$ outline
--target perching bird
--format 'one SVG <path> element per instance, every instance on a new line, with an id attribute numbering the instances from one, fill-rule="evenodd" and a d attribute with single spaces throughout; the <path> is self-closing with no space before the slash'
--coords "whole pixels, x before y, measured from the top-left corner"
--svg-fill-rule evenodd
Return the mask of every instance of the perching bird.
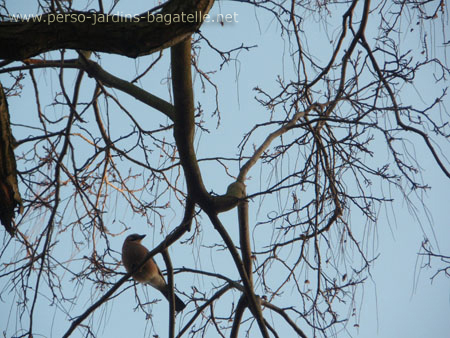
<path id="1" fill-rule="evenodd" d="M 122 261 L 127 271 L 128 272 L 132 272 L 144 259 L 149 252 L 146 247 L 141 244 L 142 239 L 147 235 L 131 234 L 125 240 L 122 247 Z M 132 275 L 135 280 L 141 283 L 148 284 L 160 291 L 169 300 L 169 288 L 160 270 L 152 257 L 136 272 Z M 182 300 L 176 295 L 174 295 L 175 301 L 175 310 L 178 312 L 183 310 L 186 306 Z"/>

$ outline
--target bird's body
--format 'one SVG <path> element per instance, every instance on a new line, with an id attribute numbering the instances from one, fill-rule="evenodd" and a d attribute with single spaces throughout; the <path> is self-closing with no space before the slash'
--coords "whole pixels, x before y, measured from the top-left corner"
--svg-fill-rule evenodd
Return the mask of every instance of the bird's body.
<path id="1" fill-rule="evenodd" d="M 141 244 L 141 241 L 146 235 L 131 234 L 126 238 L 122 247 L 122 261 L 128 273 L 134 271 L 143 261 L 149 252 L 146 247 Z M 160 291 L 168 300 L 169 298 L 170 290 L 160 270 L 154 260 L 151 258 L 132 275 L 135 280 L 141 283 L 148 284 Z M 176 295 L 174 295 L 175 299 L 175 310 L 178 312 L 183 310 L 186 306 L 180 298 Z"/>

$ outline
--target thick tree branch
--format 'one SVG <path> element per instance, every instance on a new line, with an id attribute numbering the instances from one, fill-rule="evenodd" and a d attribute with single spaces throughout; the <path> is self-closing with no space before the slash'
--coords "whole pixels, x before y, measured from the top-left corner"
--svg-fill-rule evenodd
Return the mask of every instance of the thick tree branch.
<path id="1" fill-rule="evenodd" d="M 161 112 L 173 121 L 174 117 L 174 108 L 172 104 L 156 96 L 128 81 L 117 77 L 105 70 L 97 63 L 91 60 L 84 58 L 77 59 L 71 59 L 62 61 L 46 60 L 37 60 L 33 59 L 27 60 L 25 65 L 0 69 L 0 74 L 9 72 L 43 68 L 73 68 L 83 70 L 91 77 L 102 83 L 104 86 L 116 89 L 128 94 L 143 103 Z"/>
<path id="2" fill-rule="evenodd" d="M 161 11 L 157 13 L 150 11 L 139 16 L 131 18 L 127 23 L 124 17 L 108 15 L 102 13 L 86 12 L 50 13 L 24 21 L 12 21 L 0 23 L 0 45 L 8 47 L 0 49 L 0 58 L 8 60 L 22 60 L 46 52 L 63 48 L 102 52 L 122 55 L 135 58 L 139 56 L 146 55 L 172 46 L 196 32 L 202 23 L 203 16 L 208 13 L 214 1 L 210 0 L 170 0 L 161 7 Z"/>
<path id="3" fill-rule="evenodd" d="M 169 287 L 169 299 L 168 297 L 169 303 L 169 338 L 175 337 L 175 302 L 174 293 L 173 286 L 174 288 L 173 273 L 173 268 L 169 254 L 167 249 L 162 250 L 162 255 L 166 266 L 167 276 L 167 283 Z"/>
<path id="4" fill-rule="evenodd" d="M 264 320 L 259 302 L 247 275 L 244 265 L 233 242 L 221 222 L 216 213 L 213 212 L 207 213 L 214 227 L 219 233 L 224 241 L 233 259 L 238 270 L 244 285 L 244 289 L 245 295 L 247 299 L 248 305 L 254 316 L 259 326 L 261 333 L 263 337 L 269 337 L 266 326 L 265 325 Z"/>
<path id="5" fill-rule="evenodd" d="M 244 182 L 249 171 L 257 162 L 260 158 L 263 153 L 270 145 L 274 139 L 283 134 L 294 127 L 297 122 L 300 118 L 304 116 L 311 110 L 318 105 L 314 104 L 309 106 L 307 110 L 303 111 L 298 111 L 293 117 L 290 121 L 283 125 L 278 129 L 268 135 L 264 141 L 257 149 L 251 157 L 242 167 L 238 176 L 237 181 Z"/>
<path id="6" fill-rule="evenodd" d="M 250 284 L 253 285 L 252 270 L 252 255 L 250 241 L 250 236 L 248 214 L 248 201 L 244 200 L 239 203 L 238 208 L 239 233 L 240 244 L 241 248 L 241 252 L 242 258 L 247 275 L 249 279 Z"/>
<path id="7" fill-rule="evenodd" d="M 172 120 L 174 119 L 174 107 L 168 102 L 131 83 L 131 82 L 121 79 L 109 73 L 93 61 L 85 59 L 80 61 L 83 69 L 92 77 L 99 81 L 106 86 L 120 90 L 128 94 L 147 105 L 160 111 Z"/>
<path id="8" fill-rule="evenodd" d="M 11 236 L 14 236 L 15 230 L 14 220 L 16 206 L 22 211 L 22 202 L 17 181 L 17 174 L 16 161 L 14 153 L 14 146 L 15 141 L 12 134 L 10 126 L 10 119 L 7 100 L 3 87 L 0 82 L 0 167 L 0 221 Z"/>
<path id="9" fill-rule="evenodd" d="M 188 190 L 188 194 L 204 209 L 210 209 L 210 197 L 204 186 L 193 143 L 195 128 L 195 122 L 194 115 L 195 111 L 194 104 L 194 97 L 191 74 L 191 40 L 190 37 L 171 48 L 171 60 L 172 80 L 175 112 L 174 121 L 174 136 L 179 154 L 181 164 L 183 168 Z"/>
<path id="10" fill-rule="evenodd" d="M 247 301 L 245 295 L 243 294 L 240 298 L 237 305 L 235 313 L 235 316 L 233 320 L 233 324 L 232 329 L 230 334 L 230 338 L 237 338 L 239 333 L 240 323 L 241 323 L 244 312 L 247 305 Z"/>

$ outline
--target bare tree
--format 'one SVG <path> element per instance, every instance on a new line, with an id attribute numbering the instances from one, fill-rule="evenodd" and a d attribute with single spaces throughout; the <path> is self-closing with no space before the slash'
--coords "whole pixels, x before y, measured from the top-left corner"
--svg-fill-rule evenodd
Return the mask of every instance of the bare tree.
<path id="1" fill-rule="evenodd" d="M 175 332 L 175 314 L 171 309 L 169 336 L 203 336 L 210 329 L 220 335 L 236 337 L 244 330 L 248 335 L 279 336 L 280 326 L 301 337 L 333 335 L 347 325 L 356 309 L 354 298 L 359 287 L 366 279 L 374 259 L 367 249 L 380 205 L 396 202 L 393 196 L 399 193 L 410 203 L 424 203 L 420 192 L 430 188 L 421 176 L 420 156 L 415 147 L 425 148 L 444 177 L 449 178 L 449 116 L 446 108 L 449 70 L 446 59 L 448 22 L 447 1 L 235 1 L 236 10 L 251 5 L 258 16 L 270 16 L 289 52 L 280 51 L 277 63 L 288 61 L 286 74 L 275 79 L 277 88 L 262 83 L 254 89 L 262 112 L 241 138 L 231 140 L 227 154 L 201 155 L 212 151 L 200 136 L 220 131 L 224 114 L 218 96 L 223 87 L 214 79 L 248 51 L 257 52 L 258 47 L 237 42 L 235 48 L 223 50 L 201 30 L 214 0 L 169 1 L 136 16 L 114 15 L 118 1 L 87 1 L 85 7 L 75 1 L 37 0 L 33 18 L 18 18 L 4 0 L 1 5 L 0 42 L 0 71 L 11 122 L 2 116 L 2 130 L 15 154 L 4 152 L 0 161 L 14 164 L 7 194 L 0 195 L 5 200 L 15 195 L 8 212 L 23 204 L 23 211 L 7 224 L 1 251 L 1 298 L 13 292 L 15 298 L 7 334 L 19 337 L 50 335 L 36 320 L 38 304 L 48 301 L 68 320 L 64 338 L 78 331 L 85 336 L 96 336 L 98 322 L 91 317 L 133 285 L 121 265 L 119 247 L 110 244 L 128 230 L 160 233 L 163 239 L 148 255 L 164 254 L 169 282 L 187 277 L 194 287 L 180 290 L 189 303 Z M 194 251 L 207 247 L 214 254 L 214 270 L 203 269 L 208 259 L 199 254 L 190 267 L 172 268 L 167 248 L 176 250 Z M 167 67 L 165 52 L 170 48 L 170 88 L 164 93 L 153 93 L 156 69 Z M 108 54 L 140 59 L 125 78 L 108 58 Z M 436 96 L 423 98 L 420 105 L 407 98 L 426 79 Z M 17 99 L 29 88 L 35 93 L 33 107 L 24 111 Z M 213 109 L 194 99 L 194 90 L 212 93 Z M 213 71 L 202 63 L 203 52 L 219 57 Z M 137 308 L 149 316 L 148 306 L 135 287 Z M 367 225 L 352 224 L 352 215 L 364 215 Z M 213 230 L 219 236 L 205 244 L 203 233 Z M 221 214 L 236 208 L 238 218 L 232 221 Z M 313 33 L 323 26 L 325 39 L 319 42 Z M 145 231 L 131 223 L 146 223 Z M 142 111 L 131 110 L 138 100 Z M 221 268 L 232 265 L 234 273 Z"/>

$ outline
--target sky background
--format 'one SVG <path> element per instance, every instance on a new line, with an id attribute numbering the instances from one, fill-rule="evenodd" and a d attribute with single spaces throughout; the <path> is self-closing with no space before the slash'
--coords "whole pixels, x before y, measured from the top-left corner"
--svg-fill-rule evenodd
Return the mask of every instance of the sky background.
<path id="1" fill-rule="evenodd" d="M 424 236 L 428 237 L 437 251 L 450 255 L 450 227 L 448 214 L 450 182 L 438 168 L 433 159 L 417 138 L 414 142 L 423 172 L 423 180 L 432 187 L 423 198 L 428 210 L 428 215 L 420 209 L 412 210 L 399 194 L 394 194 L 396 203 L 380 210 L 376 228 L 371 229 L 371 249 L 373 256 L 379 255 L 371 270 L 371 278 L 358 290 L 356 319 L 350 320 L 345 332 L 337 332 L 337 337 L 450 337 L 450 279 L 439 275 L 432 283 L 430 278 L 441 265 L 434 260 L 430 268 L 422 268 L 426 261 L 418 255 Z M 275 22 L 262 11 L 255 12 L 251 6 L 235 2 L 222 1 L 216 4 L 210 13 L 212 18 L 216 13 L 236 14 L 237 22 L 221 25 L 215 23 L 203 24 L 201 32 L 220 49 L 234 48 L 242 44 L 258 47 L 239 54 L 239 61 L 225 65 L 221 72 L 213 75 L 214 81 L 221 84 L 219 100 L 221 112 L 221 125 L 217 131 L 213 126 L 218 122 L 213 118 L 208 126 L 212 130 L 211 134 L 197 133 L 199 157 L 221 154 L 235 155 L 243 135 L 254 123 L 262 109 L 254 99 L 254 87 L 259 85 L 270 90 L 277 75 L 283 76 L 291 71 L 291 65 L 280 61 L 280 53 L 286 53 L 285 61 L 289 59 L 288 43 L 278 38 L 280 33 Z M 151 337 L 154 332 L 152 327 L 164 337 L 167 318 L 167 303 L 162 301 L 151 307 L 152 320 L 145 320 L 143 312 L 133 310 L 136 303 L 133 291 L 129 282 L 125 291 L 93 315 L 93 321 L 99 323 L 97 337 Z M 226 253 L 215 257 L 215 263 L 210 265 L 213 252 L 207 253 L 204 248 L 198 248 L 197 257 L 192 249 L 181 246 L 171 250 L 174 267 L 191 266 L 193 261 L 200 267 L 200 255 L 209 267 L 237 275 Z M 137 67 L 143 69 L 154 56 L 149 56 L 136 61 L 117 56 L 102 55 L 102 65 L 114 75 L 127 79 L 133 78 Z M 37 322 L 42 333 L 54 332 L 52 337 L 58 337 L 69 328 L 70 322 L 46 304 L 40 301 Z M 168 100 L 167 81 L 160 81 L 168 76 L 169 52 L 165 50 L 162 62 L 158 65 L 154 77 L 144 79 L 142 85 L 151 88 L 151 92 Z M 27 112 L 35 110 L 32 87 L 27 85 L 22 97 L 12 97 L 9 103 L 12 120 L 17 123 L 28 118 Z M 110 210 L 106 218 L 113 230 L 119 219 L 133 224 L 133 232 L 148 233 L 146 225 L 127 210 Z M 196 100 L 201 102 L 207 117 L 214 109 L 215 99 L 210 89 L 202 93 L 199 79 L 195 77 Z M 213 172 L 205 165 L 203 169 L 206 186 L 223 193 L 230 182 L 217 180 Z M 425 77 L 410 95 L 411 103 L 433 95 Z M 118 4 L 117 11 L 124 13 L 140 13 L 150 8 L 145 1 L 133 2 L 132 9 L 126 1 Z M 324 23 L 318 23 L 316 27 L 309 27 L 319 38 L 309 38 L 311 51 L 323 47 Z M 219 58 L 205 48 L 201 53 L 200 61 L 205 70 L 215 67 Z M 148 108 L 117 92 L 122 101 L 137 114 L 148 114 Z M 218 237 L 204 218 L 203 244 L 214 243 Z M 158 244 L 165 236 L 156 229 L 142 242 L 148 247 Z M 29 7 L 29 0 L 14 0 L 18 13 L 34 13 L 35 7 Z M 0 314 L 10 313 L 15 297 L 0 300 Z M 85 298 L 69 312 L 75 316 L 89 306 L 90 298 Z M 189 278 L 174 276 L 178 288 L 188 292 Z M 235 210 L 220 216 L 225 225 L 236 223 Z M 0 326 L 10 331 L 15 320 L 2 314 Z M 139 291 L 150 299 L 159 298 L 154 290 L 138 286 Z M 124 237 L 110 238 L 113 246 L 119 251 Z M 352 225 L 360 223 L 363 232 L 365 220 L 353 215 Z M 255 166 L 250 174 L 256 187 L 258 170 Z M 325 50 L 324 56 L 316 54 L 319 61 L 326 61 L 329 57 Z M 101 294 L 98 290 L 92 290 L 93 299 L 98 299 Z M 172 217 L 175 223 L 180 217 L 174 209 Z M 51 88 L 57 85 L 40 78 Z M 210 331 L 207 337 L 217 337 L 216 332 Z M 155 258 L 163 268 L 163 262 L 160 256 Z M 0 80 L 8 81 L 2 73 Z M 421 224 L 410 213 L 415 213 Z M 27 137 L 18 133 L 17 138 Z M 400 41 L 407 47 L 408 41 Z M 223 257 L 218 265 L 217 257 Z"/>

